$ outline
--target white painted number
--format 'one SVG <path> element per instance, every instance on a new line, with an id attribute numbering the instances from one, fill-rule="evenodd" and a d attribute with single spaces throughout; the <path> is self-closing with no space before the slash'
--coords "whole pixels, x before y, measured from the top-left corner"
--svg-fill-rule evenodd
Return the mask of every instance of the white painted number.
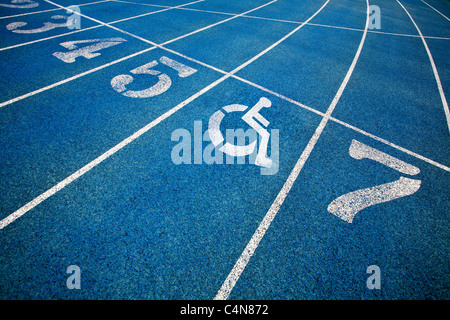
<path id="1" fill-rule="evenodd" d="M 370 206 L 390 201 L 413 194 L 421 187 L 421 180 L 417 180 L 403 177 L 400 177 L 397 181 L 359 190 L 345 194 L 332 201 L 328 207 L 328 211 L 338 217 L 349 223 L 351 223 L 358 212 Z M 370 147 L 360 142 L 353 140 L 349 150 L 349 155 L 358 160 L 366 158 L 380 163 L 402 173 L 410 175 L 415 175 L 419 173 L 421 169 L 402 161 L 385 153 Z"/>
<path id="2" fill-rule="evenodd" d="M 100 55 L 97 51 L 122 43 L 127 40 L 121 38 L 108 38 L 104 39 L 99 39 L 85 40 L 71 41 L 60 43 L 60 45 L 71 51 L 65 52 L 57 52 L 53 53 L 53 56 L 67 63 L 73 63 L 77 57 L 83 57 L 89 59 L 96 57 Z M 80 48 L 76 45 L 81 44 L 88 44 L 93 42 L 94 44 L 83 46 Z"/>
<path id="3" fill-rule="evenodd" d="M 37 3 L 31 0 L 11 0 L 11 3 L 13 4 L 6 4 L 0 3 L 0 7 L 14 8 L 23 9 L 28 9 L 33 8 L 39 6 L 39 3 Z"/>
<path id="4" fill-rule="evenodd" d="M 189 76 L 196 72 L 197 70 L 186 66 L 178 62 L 164 56 L 159 59 L 161 63 L 168 66 L 177 71 L 178 71 L 178 76 L 184 78 Z"/>
<path id="5" fill-rule="evenodd" d="M 115 77 L 111 80 L 111 84 L 114 90 L 121 93 L 125 96 L 135 98 L 145 98 L 155 96 L 160 94 L 168 90 L 172 83 L 170 77 L 165 74 L 159 74 L 161 72 L 150 69 L 158 64 L 155 60 L 151 62 L 130 71 L 133 74 L 146 74 L 151 75 L 158 76 L 158 82 L 153 86 L 143 90 L 137 91 L 129 90 L 125 91 L 126 89 L 126 85 L 132 82 L 135 79 L 129 75 L 119 75 Z"/>
<path id="6" fill-rule="evenodd" d="M 51 17 L 52 19 L 56 19 L 60 20 L 65 19 L 65 21 L 61 23 L 45 22 L 43 26 L 39 28 L 33 29 L 18 29 L 27 25 L 27 23 L 25 22 L 15 22 L 11 23 L 6 26 L 7 30 L 9 30 L 15 33 L 25 34 L 29 34 L 40 33 L 48 31 L 54 29 L 54 28 L 67 27 L 73 22 L 72 20 L 68 21 L 68 17 L 63 15 L 56 15 Z"/>
<path id="7" fill-rule="evenodd" d="M 151 69 L 159 64 L 155 60 L 151 62 L 134 69 L 129 72 L 135 75 L 144 74 L 158 77 L 158 82 L 154 85 L 146 89 L 138 91 L 128 90 L 125 87 L 135 79 L 130 75 L 118 75 L 111 80 L 111 85 L 114 90 L 125 96 L 135 98 L 146 98 L 156 96 L 163 93 L 169 89 L 172 83 L 171 78 L 167 75 L 156 70 Z M 169 58 L 163 56 L 158 60 L 163 64 L 177 71 L 179 77 L 188 77 L 198 70 L 191 68 Z"/>

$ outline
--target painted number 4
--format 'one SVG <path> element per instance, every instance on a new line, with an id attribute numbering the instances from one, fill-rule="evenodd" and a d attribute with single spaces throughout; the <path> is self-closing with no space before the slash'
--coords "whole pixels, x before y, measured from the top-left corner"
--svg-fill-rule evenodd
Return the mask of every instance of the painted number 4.
<path id="1" fill-rule="evenodd" d="M 146 98 L 156 96 L 163 93 L 169 89 L 172 83 L 171 78 L 166 74 L 156 70 L 151 69 L 159 64 L 156 60 L 143 65 L 130 71 L 131 74 L 138 75 L 140 74 L 145 75 L 156 76 L 158 79 L 157 83 L 147 89 L 136 91 L 126 89 L 127 85 L 134 81 L 133 76 L 124 74 L 114 77 L 111 81 L 111 85 L 114 90 L 125 96 L 133 98 Z M 178 62 L 164 56 L 158 60 L 163 64 L 177 71 L 179 77 L 185 78 L 198 71 L 179 62 Z"/>
<path id="2" fill-rule="evenodd" d="M 70 41 L 61 43 L 59 44 L 70 51 L 64 52 L 57 52 L 53 53 L 53 56 L 67 63 L 73 63 L 77 57 L 83 57 L 89 59 L 96 57 L 100 55 L 99 51 L 106 48 L 117 45 L 121 43 L 127 41 L 122 38 L 108 38 L 104 39 L 96 39 L 86 40 Z M 81 48 L 77 46 L 81 44 Z"/>
<path id="3" fill-rule="evenodd" d="M 351 192 L 343 195 L 332 201 L 328 207 L 328 211 L 338 217 L 349 223 L 351 223 L 358 212 L 370 206 L 390 201 L 414 194 L 421 187 L 421 180 L 412 179 L 400 176 L 399 180 L 392 182 L 372 187 Z M 420 172 L 419 168 L 402 161 L 385 153 L 370 147 L 360 142 L 353 140 L 349 150 L 350 156 L 357 160 L 368 159 L 375 161 L 404 174 L 411 175 L 416 175 Z"/>

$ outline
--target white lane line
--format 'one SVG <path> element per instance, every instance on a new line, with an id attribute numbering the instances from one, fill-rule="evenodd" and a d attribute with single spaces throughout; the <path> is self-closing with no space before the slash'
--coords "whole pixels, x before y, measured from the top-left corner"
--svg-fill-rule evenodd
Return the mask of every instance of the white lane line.
<path id="1" fill-rule="evenodd" d="M 420 36 L 419 35 L 415 35 L 396 33 L 385 32 L 373 30 L 370 30 L 367 32 L 372 33 L 382 34 L 389 35 L 398 36 L 409 37 L 420 38 Z M 429 36 L 423 36 L 424 38 L 429 39 L 446 40 L 450 40 L 450 38 L 448 37 Z"/>
<path id="2" fill-rule="evenodd" d="M 302 24 L 275 43 L 254 57 L 233 70 L 193 95 L 165 113 L 142 128 L 135 133 L 118 144 L 91 162 L 40 195 L 0 221 L 0 229 L 2 229 L 22 216 L 42 202 L 47 199 L 66 186 L 114 154 L 158 124 L 175 113 L 194 100 L 227 79 L 233 74 L 237 72 L 269 51 L 300 29 L 304 24 Z M 311 19 L 316 15 L 328 4 L 329 0 L 327 0 L 323 6 L 309 19 Z M 145 50 L 149 50 L 156 47 L 154 47 Z"/>
<path id="3" fill-rule="evenodd" d="M 140 54 L 147 52 L 156 48 L 163 48 L 162 45 L 157 44 L 153 42 L 120 29 L 98 20 L 85 16 L 88 18 L 100 24 L 114 29 L 118 31 L 139 39 L 140 40 L 153 45 L 153 47 L 143 50 L 139 52 L 119 59 L 82 73 L 36 90 L 12 99 L 6 101 L 0 104 L 0 108 L 24 99 L 37 94 L 51 89 L 60 85 L 97 71 L 128 59 Z M 227 19 L 223 20 L 200 29 L 199 30 L 203 31 L 211 27 L 218 25 L 219 23 L 223 23 L 231 20 L 232 18 Z M 275 0 L 264 5 L 254 9 L 247 11 L 243 14 L 250 12 L 267 5 L 277 1 Z M 176 38 L 178 40 L 187 36 L 191 35 L 197 31 L 195 31 Z M 203 1 L 205 0 L 201 0 L 192 2 L 178 6 L 184 6 Z M 68 9 L 59 5 L 55 4 L 50 1 L 44 0 L 56 6 L 66 9 Z M 173 39 L 168 41 L 162 44 L 171 43 Z M 241 13 L 234 16 L 237 17 L 241 16 Z M 170 9 L 164 9 L 165 11 Z M 131 19 L 130 17 L 125 19 Z M 172 9 L 176 7 L 171 7 Z"/>
<path id="4" fill-rule="evenodd" d="M 391 147 L 430 164 L 439 168 L 446 171 L 450 172 L 450 167 L 444 165 L 426 157 L 391 142 L 361 129 L 336 118 L 331 116 L 329 120 L 337 123 L 363 135 L 378 141 Z M 248 84 L 254 87 L 271 94 L 276 96 L 286 101 L 294 104 L 300 107 L 316 114 L 324 118 L 325 114 L 324 113 L 290 98 L 283 95 L 267 88 L 245 79 L 235 75 L 232 75 L 232 77 L 240 81 Z M 219 69 L 219 72 L 225 73 L 226 72 Z"/>
<path id="5" fill-rule="evenodd" d="M 407 14 L 412 22 L 416 28 L 422 40 L 424 46 L 428 55 L 432 68 L 437 85 L 446 118 L 447 123 L 449 131 L 450 133 L 450 113 L 448 105 L 443 89 L 437 69 L 433 58 L 426 41 L 421 31 L 410 14 L 400 1 L 397 0 L 397 1 Z"/>
<path id="6" fill-rule="evenodd" d="M 441 15 L 446 19 L 449 21 L 450 21 L 450 19 L 442 13 L 429 4 L 423 0 L 421 1 L 431 8 Z"/>
<path id="7" fill-rule="evenodd" d="M 155 45 L 164 50 L 206 67 L 223 74 L 228 75 L 240 81 L 272 94 L 278 97 L 324 117 L 326 115 L 319 111 L 287 97 L 278 93 L 261 86 L 255 83 L 220 69 L 175 51 L 163 46 L 175 41 L 175 38 L 164 43 Z M 448 167 L 414 152 L 358 128 L 333 117 L 330 117 L 331 120 L 357 132 L 372 138 L 378 141 L 388 145 L 394 148 L 435 166 L 446 171 L 450 171 L 449 167 Z M 310 22 L 311 18 L 307 21 L 300 24 L 305 25 L 310 25 L 342 29 L 365 32 L 371 32 L 388 34 L 401 36 L 416 37 L 421 37 L 417 35 L 398 34 L 367 30 L 332 26 L 312 23 Z M 219 22 L 219 24 L 239 16 L 246 17 L 253 17 L 245 15 L 248 13 L 259 9 L 271 3 L 269 3 L 260 7 L 253 9 L 241 14 L 236 15 L 232 18 Z M 181 7 L 167 7 L 167 8 L 198 11 L 206 12 L 205 10 L 201 10 Z M 135 2 L 112 0 L 111 1 L 127 3 L 135 3 Z M 178 40 L 191 34 L 186 35 L 176 38 Z M 196 33 L 200 31 L 194 31 L 190 34 Z M 217 13 L 221 14 L 221 12 L 214 12 L 211 13 Z M 450 38 L 439 38 L 441 39 L 450 39 Z M 224 13 L 228 15 L 234 15 L 232 14 Z M 209 27 L 211 27 L 218 24 L 214 24 Z M 432 38 L 437 38 L 439 37 L 429 37 Z M 143 39 L 145 41 L 149 40 Z"/>
<path id="8" fill-rule="evenodd" d="M 261 52 L 257 55 L 247 61 L 229 73 L 232 74 L 230 75 L 234 74 L 245 67 L 259 58 L 277 46 L 295 33 L 312 19 L 328 4 L 329 0 L 327 0 L 318 11 L 315 12 L 310 18 L 290 32 L 282 38 Z"/>
<path id="9" fill-rule="evenodd" d="M 397 36 L 407 37 L 420 38 L 420 36 L 419 35 L 415 35 L 399 33 L 395 33 L 382 31 L 374 30 L 368 30 L 368 33 L 373 33 L 386 35 Z M 338 29 L 354 31 L 360 32 L 364 32 L 364 30 L 362 29 L 353 28 L 336 26 L 330 25 L 319 24 L 309 23 L 309 25 L 322 27 Z M 424 38 L 436 39 L 443 40 L 450 40 L 450 38 L 448 37 L 425 36 L 424 36 Z"/>
<path id="10" fill-rule="evenodd" d="M 288 194 L 321 135 L 345 88 L 352 74 L 360 55 L 367 34 L 369 19 L 369 5 L 368 0 L 366 0 L 367 5 L 365 30 L 355 56 L 349 69 L 343 81 L 331 103 L 326 113 L 300 157 L 282 188 L 274 201 L 257 229 L 226 279 L 216 295 L 215 300 L 226 300 L 229 296 L 234 287 L 255 251 L 275 217 Z"/>
<path id="11" fill-rule="evenodd" d="M 308 25 L 313 26 L 330 28 L 334 29 L 347 30 L 351 31 L 364 32 L 364 29 L 346 27 L 331 25 L 312 23 L 308 23 Z M 395 33 L 383 31 L 373 30 L 368 30 L 368 33 L 373 33 L 393 36 L 412 37 L 416 38 L 420 38 L 420 35 L 415 35 L 400 33 Z M 302 22 L 293 21 L 287 20 L 283 20 L 267 18 L 246 15 L 242 17 L 275 21 L 296 24 L 301 24 Z M 444 40 L 450 40 L 450 37 L 425 36 L 424 38 Z M 191 10 L 193 9 L 181 8 L 184 10 Z"/>
<path id="12" fill-rule="evenodd" d="M 30 15 L 42 13 L 56 11 L 61 9 L 56 8 L 54 9 L 50 9 L 32 12 L 25 13 L 7 16 L 4 16 L 0 17 L 0 21 L 2 19 L 12 18 Z M 109 2 L 112 0 L 100 0 L 102 1 L 98 1 L 89 3 L 78 4 L 79 7 L 89 5 L 101 3 L 105 2 Z"/>
<path id="13" fill-rule="evenodd" d="M 175 8 L 178 10 L 191 11 L 196 12 L 209 13 L 223 15 L 233 16 L 236 14 L 234 13 L 233 13 L 218 11 L 200 9 L 192 8 Z M 243 15 L 243 17 L 258 19 L 274 21 L 283 22 L 287 22 L 295 24 L 300 24 L 304 22 L 289 21 L 287 20 L 282 20 L 267 18 L 248 15 Z M 133 4 L 147 6 L 154 6 L 156 5 L 152 5 L 143 3 L 134 2 L 132 1 L 116 0 L 109 0 L 115 2 L 116 2 Z M 171 8 L 169 6 L 157 5 L 156 6 Z"/>

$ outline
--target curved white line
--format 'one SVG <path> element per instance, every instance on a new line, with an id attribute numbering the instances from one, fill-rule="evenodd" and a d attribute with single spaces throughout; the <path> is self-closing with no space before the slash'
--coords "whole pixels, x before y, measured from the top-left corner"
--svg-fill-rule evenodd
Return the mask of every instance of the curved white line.
<path id="1" fill-rule="evenodd" d="M 369 2 L 366 0 L 367 5 L 366 16 L 366 24 L 362 38 L 352 63 L 343 81 L 331 103 L 326 113 L 322 119 L 313 136 L 306 147 L 279 193 L 252 237 L 218 292 L 214 300 L 226 300 L 237 282 L 248 263 L 272 222 L 292 187 L 295 181 L 316 144 L 340 98 L 342 95 L 355 67 L 360 55 L 367 34 L 369 19 Z"/>
<path id="2" fill-rule="evenodd" d="M 422 40 L 424 46 L 428 55 L 432 68 L 438 88 L 444 111 L 446 118 L 447 123 L 450 133 L 450 113 L 448 105 L 443 89 L 438 72 L 431 53 L 424 37 L 421 31 L 410 14 L 404 6 L 397 0 L 397 1 L 407 14 L 412 22 L 416 28 Z"/>

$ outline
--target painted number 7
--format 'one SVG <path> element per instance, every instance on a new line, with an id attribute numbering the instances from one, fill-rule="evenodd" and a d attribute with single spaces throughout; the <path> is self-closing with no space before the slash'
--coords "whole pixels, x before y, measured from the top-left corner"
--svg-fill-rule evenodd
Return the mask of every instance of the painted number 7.
<path id="1" fill-rule="evenodd" d="M 417 180 L 404 177 L 400 177 L 397 181 L 359 190 L 345 194 L 332 201 L 328 207 L 328 211 L 338 217 L 349 223 L 351 223 L 358 212 L 370 206 L 390 201 L 396 199 L 414 194 L 421 187 L 421 180 Z M 404 174 L 411 175 L 416 175 L 420 172 L 419 168 L 402 161 L 385 153 L 370 147 L 360 142 L 353 140 L 349 150 L 350 156 L 358 160 L 365 159 L 369 159 L 380 163 Z"/>
<path id="2" fill-rule="evenodd" d="M 171 78 L 167 75 L 156 70 L 151 69 L 159 64 L 155 60 L 130 71 L 130 73 L 136 75 L 141 74 L 145 74 L 158 77 L 158 82 L 154 85 L 146 89 L 138 91 L 126 90 L 127 85 L 134 81 L 133 75 L 118 75 L 111 80 L 111 85 L 114 90 L 125 96 L 133 98 L 146 98 L 155 96 L 161 94 L 169 89 L 172 83 Z M 178 76 L 183 78 L 191 75 L 198 71 L 196 70 L 164 56 L 158 60 L 163 64 L 177 71 L 178 71 Z"/>

